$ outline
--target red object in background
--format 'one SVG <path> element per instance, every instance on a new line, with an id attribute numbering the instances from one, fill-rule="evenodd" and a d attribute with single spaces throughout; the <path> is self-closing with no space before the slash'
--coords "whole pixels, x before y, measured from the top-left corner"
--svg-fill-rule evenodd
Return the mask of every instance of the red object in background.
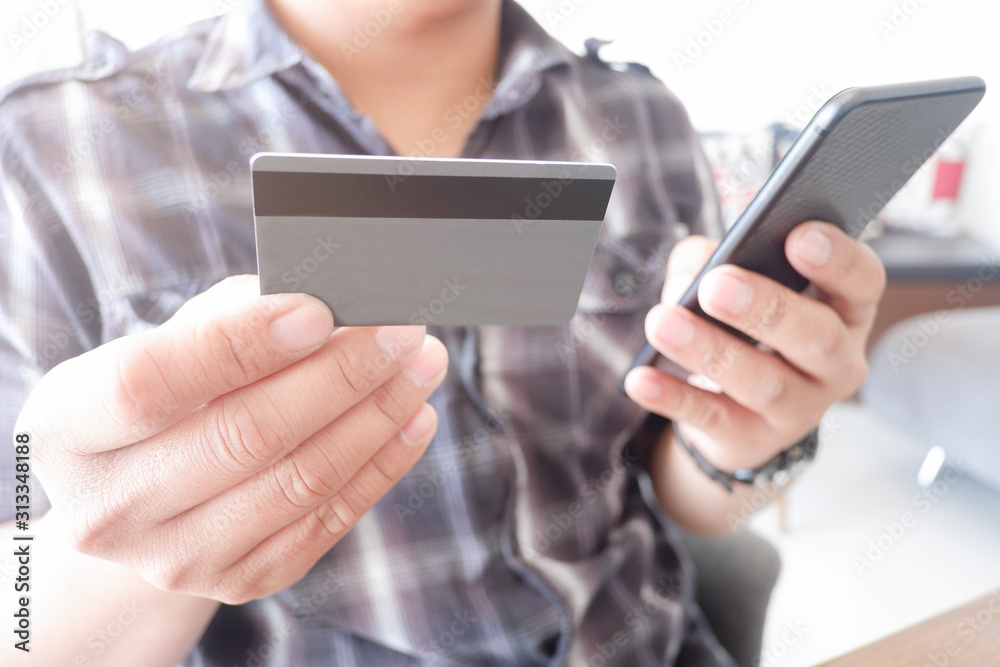
<path id="1" fill-rule="evenodd" d="M 964 162 L 956 161 L 948 161 L 943 159 L 938 161 L 937 166 L 932 197 L 933 200 L 944 199 L 956 200 L 959 190 L 964 166 Z"/>

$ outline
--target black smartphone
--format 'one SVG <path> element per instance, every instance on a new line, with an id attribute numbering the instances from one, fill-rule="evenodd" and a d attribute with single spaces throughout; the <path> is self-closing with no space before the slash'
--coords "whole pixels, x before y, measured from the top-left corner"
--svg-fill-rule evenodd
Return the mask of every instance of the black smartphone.
<path id="1" fill-rule="evenodd" d="M 836 224 L 852 237 L 858 238 L 868 224 L 978 104 L 985 93 L 985 82 L 976 76 L 872 87 L 849 88 L 835 95 L 820 109 L 790 147 L 759 192 L 723 238 L 719 246 L 678 303 L 742 339 L 755 343 L 749 336 L 710 317 L 701 309 L 696 295 L 702 275 L 718 265 L 733 264 L 759 273 L 800 292 L 809 282 L 792 268 L 783 252 L 786 238 L 795 226 L 812 218 Z M 655 363 L 659 353 L 647 343 L 637 356 L 631 368 Z"/>

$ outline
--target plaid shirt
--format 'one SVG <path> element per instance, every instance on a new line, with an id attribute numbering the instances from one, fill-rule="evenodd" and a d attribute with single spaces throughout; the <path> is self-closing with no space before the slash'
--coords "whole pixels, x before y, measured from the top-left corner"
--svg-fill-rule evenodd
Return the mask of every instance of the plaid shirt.
<path id="1" fill-rule="evenodd" d="M 430 399 L 440 416 L 440 429 L 422 460 L 298 584 L 279 594 L 240 607 L 222 607 L 187 664 L 194 665 L 731 665 L 692 601 L 691 566 L 650 490 L 649 478 L 627 447 L 647 415 L 617 390 L 620 378 L 644 340 L 643 317 L 659 297 L 666 256 L 676 240 L 692 232 L 716 234 L 721 230 L 708 168 L 680 103 L 641 66 L 610 66 L 595 55 L 575 56 L 545 33 L 518 5 L 503 5 L 501 66 L 492 96 L 470 97 L 460 105 L 482 115 L 464 150 L 464 157 L 611 162 L 619 175 L 577 313 L 568 326 L 430 328 L 448 347 L 453 361 L 448 378 Z M 354 111 L 334 80 L 291 41 L 260 0 L 248 1 L 242 10 L 195 24 L 133 54 L 104 34 L 88 35 L 88 58 L 79 67 L 32 76 L 0 92 L 0 423 L 7 434 L 33 383 L 54 365 L 113 339 L 158 325 L 190 298 L 228 275 L 256 272 L 248 160 L 257 151 L 392 155 L 371 121 Z M 13 455 L 6 449 L 0 461 L 0 519 L 13 518 Z"/>

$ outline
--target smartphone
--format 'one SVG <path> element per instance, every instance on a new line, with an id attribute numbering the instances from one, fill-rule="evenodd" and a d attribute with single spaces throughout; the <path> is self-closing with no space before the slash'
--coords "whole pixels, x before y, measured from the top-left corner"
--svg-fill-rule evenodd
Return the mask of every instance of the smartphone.
<path id="1" fill-rule="evenodd" d="M 852 237 L 857 239 L 869 223 L 978 104 L 985 93 L 985 82 L 976 76 L 843 90 L 824 104 L 794 142 L 761 189 L 721 241 L 718 247 L 678 303 L 743 340 L 755 342 L 751 337 L 709 316 L 699 306 L 697 295 L 700 280 L 710 269 L 725 264 L 733 264 L 767 276 L 796 291 L 802 291 L 809 282 L 794 270 L 784 254 L 785 239 L 794 227 L 802 222 L 815 219 L 836 224 Z M 654 364 L 659 354 L 647 342 L 630 368 Z"/>

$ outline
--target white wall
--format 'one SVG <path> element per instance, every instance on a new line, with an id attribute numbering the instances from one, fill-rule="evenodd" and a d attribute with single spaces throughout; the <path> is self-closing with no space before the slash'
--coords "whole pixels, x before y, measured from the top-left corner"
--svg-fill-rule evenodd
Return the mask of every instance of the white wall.
<path id="1" fill-rule="evenodd" d="M 755 129 L 800 110 L 804 121 L 818 101 L 815 90 L 823 97 L 849 86 L 975 73 L 1000 86 L 1000 42 L 997 30 L 1000 6 L 991 0 L 841 0 L 830 2 L 796 0 L 522 0 L 546 28 L 577 50 L 589 35 L 614 40 L 603 52 L 609 58 L 646 62 L 687 104 L 697 128 L 702 129 Z M 97 25 L 137 46 L 170 27 L 213 13 L 240 0 L 5 0 L 0 16 L 0 80 L 6 80 L 45 65 L 71 61 L 79 56 L 75 35 L 79 25 Z M 43 24 L 25 44 L 16 39 L 30 23 Z M 678 56 L 693 56 L 690 62 L 678 62 Z M 992 106 L 989 93 L 983 107 Z"/>
<path id="2" fill-rule="evenodd" d="M 1000 52 L 997 28 L 1000 6 L 987 0 L 841 0 L 832 3 L 809 0 L 712 0 L 705 2 L 666 0 L 534 0 L 530 3 L 544 24 L 567 43 L 579 43 L 590 33 L 617 41 L 606 49 L 609 56 L 646 62 L 686 103 L 699 129 L 754 128 L 796 112 L 802 105 L 809 106 L 814 88 L 830 94 L 850 86 L 973 74 L 1000 83 Z M 720 22 L 724 11 L 729 23 Z"/>

